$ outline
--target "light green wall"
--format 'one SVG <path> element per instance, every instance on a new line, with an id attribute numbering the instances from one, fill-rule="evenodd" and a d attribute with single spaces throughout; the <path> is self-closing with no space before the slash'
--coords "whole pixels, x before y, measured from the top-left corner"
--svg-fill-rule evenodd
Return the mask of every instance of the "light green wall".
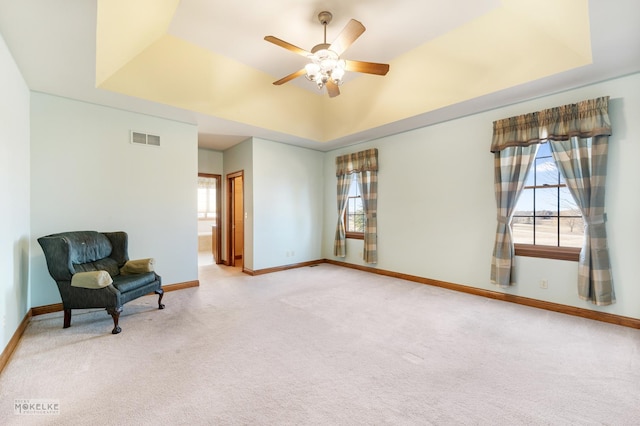
<path id="1" fill-rule="evenodd" d="M 32 307 L 61 302 L 57 287 L 47 272 L 45 260 L 36 238 L 52 233 L 75 230 L 126 231 L 129 235 L 129 258 L 155 257 L 156 269 L 163 279 L 163 285 L 197 280 L 197 126 L 34 92 L 31 102 L 31 271 Z M 130 130 L 161 136 L 161 147 L 130 144 Z"/>
<path id="2" fill-rule="evenodd" d="M 29 115 L 30 97 L 29 90 L 3 39 L 0 34 L 0 196 L 2 200 L 0 211 L 0 351 L 1 354 L 30 308 L 28 297 L 29 265 L 29 218 L 30 214 L 29 195 L 30 190 L 29 161 L 30 154 L 29 139 Z"/>
<path id="3" fill-rule="evenodd" d="M 311 150 L 255 138 L 253 138 L 253 163 L 254 179 L 253 184 L 254 236 L 254 269 L 258 270 L 273 267 L 321 259 L 323 169 L 322 171 L 323 153 Z"/>
<path id="4" fill-rule="evenodd" d="M 640 182 L 640 168 L 637 164 L 640 149 L 640 73 L 625 77 L 489 111 L 330 152 L 325 155 L 324 170 L 325 177 L 323 255 L 333 260 L 333 241 L 337 218 L 335 207 L 335 156 L 377 146 L 379 152 L 379 183 L 378 218 L 379 268 L 439 280 L 600 311 L 636 318 L 640 318 L 640 288 L 637 284 L 636 264 L 640 254 L 637 238 L 640 233 L 640 198 L 636 195 Z M 577 298 L 577 262 L 516 257 L 516 285 L 504 291 L 490 284 L 489 276 L 496 221 L 496 211 L 493 187 L 493 158 L 489 150 L 494 120 L 606 95 L 610 95 L 610 114 L 613 130 L 610 140 L 609 166 L 606 203 L 607 207 L 609 244 L 618 303 L 607 307 L 596 307 Z M 348 240 L 346 262 L 361 264 L 362 240 Z M 548 280 L 549 289 L 541 289 L 538 282 L 543 279 Z"/>
<path id="5" fill-rule="evenodd" d="M 223 166 L 223 152 L 215 151 L 207 149 L 198 149 L 198 173 L 202 173 L 217 174 L 222 175 L 224 171 Z"/>
<path id="6" fill-rule="evenodd" d="M 323 153 L 316 151 L 257 138 L 251 138 L 223 152 L 223 233 L 222 244 L 223 258 L 227 260 L 226 229 L 227 206 L 226 187 L 226 177 L 229 173 L 244 171 L 244 268 L 254 271 L 274 267 L 321 259 L 323 170 Z M 200 170 L 215 170 L 215 165 L 221 158 L 202 148 L 199 152 Z"/>

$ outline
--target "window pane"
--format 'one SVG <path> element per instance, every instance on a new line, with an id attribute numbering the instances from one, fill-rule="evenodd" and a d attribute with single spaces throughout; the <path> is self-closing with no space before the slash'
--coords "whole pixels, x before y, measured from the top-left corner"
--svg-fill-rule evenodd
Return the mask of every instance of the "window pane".
<path id="1" fill-rule="evenodd" d="M 349 232 L 360 233 L 364 232 L 364 227 L 363 225 L 364 219 L 363 215 L 359 214 L 354 214 L 349 217 L 349 221 L 350 227 L 346 230 Z"/>
<path id="2" fill-rule="evenodd" d="M 533 244 L 533 230 L 534 232 L 533 223 L 533 217 L 514 217 L 512 220 L 512 234 L 514 239 L 514 243 L 523 244 Z"/>
<path id="3" fill-rule="evenodd" d="M 539 145 L 538 150 L 536 154 L 536 158 L 541 157 L 552 156 L 550 148 L 549 143 L 545 142 L 540 144 Z"/>
<path id="4" fill-rule="evenodd" d="M 534 202 L 533 197 L 534 189 L 523 189 L 521 194 L 519 198 L 514 211 L 514 215 L 520 216 L 524 215 L 529 216 L 533 215 L 534 207 Z"/>
<path id="5" fill-rule="evenodd" d="M 362 200 L 359 196 L 358 198 L 354 198 L 354 207 L 353 212 L 359 214 L 363 214 L 364 211 L 363 210 Z"/>
<path id="6" fill-rule="evenodd" d="M 553 216 L 557 216 L 558 210 L 558 188 L 539 188 L 535 190 L 535 202 L 536 216 L 547 217 Z"/>
<path id="7" fill-rule="evenodd" d="M 535 244 L 537 245 L 558 246 L 558 221 L 557 217 L 548 216 L 550 217 L 539 217 L 535 218 Z"/>
<path id="8" fill-rule="evenodd" d="M 357 232 L 363 233 L 364 231 L 364 220 L 365 222 L 364 214 L 356 214 L 355 217 L 354 231 Z"/>
<path id="9" fill-rule="evenodd" d="M 560 220 L 560 245 L 566 247 L 582 247 L 584 236 L 584 222 L 582 217 L 562 217 Z"/>
<path id="10" fill-rule="evenodd" d="M 356 174 L 352 174 L 352 178 L 349 191 L 349 196 L 352 197 L 360 196 L 358 183 L 357 182 L 357 176 Z"/>
<path id="11" fill-rule="evenodd" d="M 362 199 L 359 197 L 355 197 L 353 198 L 349 198 L 347 208 L 347 232 L 364 232 L 364 213 L 362 203 Z"/>
<path id="12" fill-rule="evenodd" d="M 347 213 L 350 215 L 354 214 L 356 210 L 356 204 L 357 198 L 349 198 L 348 201 L 347 209 Z"/>
<path id="13" fill-rule="evenodd" d="M 533 244 L 533 220 L 534 206 L 533 199 L 534 189 L 523 189 L 519 199 L 518 199 L 512 220 L 512 232 L 514 243 L 523 244 Z"/>
<path id="14" fill-rule="evenodd" d="M 549 157 L 536 158 L 535 168 L 536 174 L 536 186 L 549 185 L 557 185 L 559 182 L 559 176 L 557 167 L 553 158 L 549 156 Z"/>

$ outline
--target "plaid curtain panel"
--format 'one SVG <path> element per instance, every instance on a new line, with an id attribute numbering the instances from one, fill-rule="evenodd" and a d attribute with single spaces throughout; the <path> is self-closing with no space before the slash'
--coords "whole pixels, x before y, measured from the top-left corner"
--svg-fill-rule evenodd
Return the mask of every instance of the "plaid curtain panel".
<path id="1" fill-rule="evenodd" d="M 336 175 L 338 179 L 337 188 L 338 221 L 336 229 L 334 244 L 334 255 L 340 257 L 346 257 L 346 239 L 345 226 L 343 218 L 346 207 L 351 179 L 350 174 L 357 173 L 365 215 L 363 259 L 368 263 L 377 263 L 377 182 L 378 160 L 378 150 L 374 148 L 354 153 L 348 154 L 336 157 Z"/>
<path id="2" fill-rule="evenodd" d="M 605 222 L 605 188 L 607 169 L 608 143 L 611 128 L 608 112 L 608 96 L 540 111 L 540 125 L 546 129 L 553 157 L 566 182 L 568 188 L 580 209 L 585 223 L 585 236 L 580 255 L 578 273 L 578 294 L 581 299 L 589 301 L 597 305 L 610 305 L 616 302 L 612 277 Z"/>
<path id="3" fill-rule="evenodd" d="M 512 264 L 505 259 L 513 258 L 513 251 L 508 224 L 510 219 L 509 205 L 512 195 L 505 194 L 505 187 L 514 192 L 516 200 L 520 179 L 520 173 L 509 173 L 509 163 L 518 168 L 516 160 L 507 160 L 513 155 L 522 155 L 526 157 L 521 163 L 526 164 L 530 155 L 524 151 L 520 154 L 508 152 L 513 147 L 528 147 L 537 143 L 549 141 L 553 157 L 573 197 L 580 208 L 585 224 L 585 237 L 579 260 L 578 285 L 578 296 L 597 305 L 607 305 L 615 303 L 615 299 L 605 226 L 605 191 L 608 145 L 608 136 L 612 135 L 608 111 L 608 96 L 594 99 L 548 109 L 533 113 L 494 122 L 494 132 L 491 149 L 496 157 L 495 177 L 498 206 L 498 229 L 491 272 L 491 281 L 501 285 L 508 285 L 507 269 Z M 500 235 L 504 229 L 507 235 Z"/>
<path id="4" fill-rule="evenodd" d="M 349 189 L 350 189 L 351 179 L 350 175 L 345 174 L 337 177 L 338 180 L 337 185 L 338 224 L 337 225 L 334 243 L 334 255 L 338 257 L 346 257 L 346 232 L 343 218 L 347 205 Z"/>
<path id="5" fill-rule="evenodd" d="M 608 136 L 599 136 L 592 138 L 585 138 L 574 137 L 566 141 L 554 141 L 550 142 L 552 154 L 565 180 L 568 187 L 580 210 L 585 221 L 585 236 L 579 260 L 578 279 L 578 294 L 581 299 L 590 301 L 597 305 L 607 305 L 615 303 L 615 299 L 607 243 L 604 208 L 606 174 L 608 146 Z"/>
<path id="6" fill-rule="evenodd" d="M 534 161 L 538 144 L 526 146 L 510 146 L 494 153 L 494 183 L 497 206 L 497 228 L 491 266 L 491 282 L 500 286 L 509 286 L 511 283 L 514 253 L 513 242 L 510 223 L 518 198 L 522 191 L 528 173 Z"/>
<path id="7" fill-rule="evenodd" d="M 357 174 L 365 215 L 363 260 L 367 263 L 377 263 L 377 171 L 364 171 Z"/>

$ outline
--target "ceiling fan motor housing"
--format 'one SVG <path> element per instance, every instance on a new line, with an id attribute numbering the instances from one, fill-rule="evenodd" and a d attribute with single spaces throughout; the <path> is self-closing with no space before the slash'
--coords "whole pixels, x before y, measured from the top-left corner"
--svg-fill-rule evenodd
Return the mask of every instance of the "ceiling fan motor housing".
<path id="1" fill-rule="evenodd" d="M 311 49 L 311 53 L 315 54 L 317 52 L 321 50 L 329 50 L 329 49 L 331 45 L 327 43 L 322 43 L 315 46 Z"/>
<path id="2" fill-rule="evenodd" d="M 330 23 L 332 19 L 332 15 L 330 12 L 326 11 L 323 11 L 318 14 L 318 18 L 320 22 L 322 25 L 326 25 Z"/>

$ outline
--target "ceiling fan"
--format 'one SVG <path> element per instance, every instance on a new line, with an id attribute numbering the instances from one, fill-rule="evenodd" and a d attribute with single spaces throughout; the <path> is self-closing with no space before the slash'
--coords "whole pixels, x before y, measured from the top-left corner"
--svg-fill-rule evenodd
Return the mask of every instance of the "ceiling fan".
<path id="1" fill-rule="evenodd" d="M 349 71 L 379 75 L 386 75 L 389 69 L 389 64 L 384 64 L 341 59 L 340 55 L 346 51 L 366 29 L 359 21 L 351 19 L 334 41 L 329 45 L 326 40 L 326 29 L 332 18 L 332 14 L 326 10 L 318 14 L 318 19 L 324 27 L 324 42 L 315 46 L 309 51 L 305 50 L 273 36 L 265 36 L 265 40 L 303 56 L 311 60 L 305 67 L 274 82 L 273 85 L 281 85 L 300 76 L 304 75 L 309 80 L 316 83 L 319 89 L 326 87 L 329 97 L 334 97 L 340 94 L 339 86 L 342 84 L 345 71 Z"/>

